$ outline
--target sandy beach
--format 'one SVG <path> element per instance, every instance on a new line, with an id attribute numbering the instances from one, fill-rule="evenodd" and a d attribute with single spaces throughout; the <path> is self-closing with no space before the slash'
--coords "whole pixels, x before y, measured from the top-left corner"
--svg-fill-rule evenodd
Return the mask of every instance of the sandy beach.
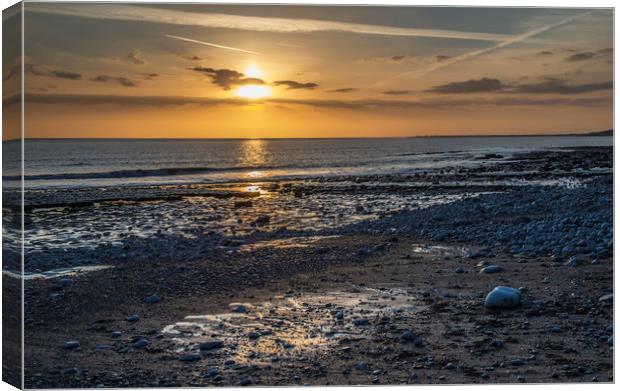
<path id="1" fill-rule="evenodd" d="M 134 262 L 130 259 L 110 259 L 109 269 L 25 280 L 26 388 L 93 387 L 375 384 L 613 382 L 612 148 L 595 147 L 528 153 L 500 163 L 401 178 L 351 178 L 346 186 L 334 179 L 296 183 L 268 183 L 258 186 L 302 199 L 318 192 L 348 194 L 381 192 L 452 195 L 459 198 L 424 208 L 396 211 L 374 218 L 296 235 L 290 231 L 261 229 L 261 223 L 236 239 L 220 240 L 204 257 L 153 257 Z M 498 285 L 519 289 L 520 302 L 509 309 L 485 308 L 485 296 Z M 245 198 L 232 197 L 225 199 L 243 214 Z M 473 185 L 474 178 L 486 178 L 495 184 Z M 5 287 L 17 281 L 3 273 Z M 522 186 L 507 185 L 506 181 L 530 181 Z"/>

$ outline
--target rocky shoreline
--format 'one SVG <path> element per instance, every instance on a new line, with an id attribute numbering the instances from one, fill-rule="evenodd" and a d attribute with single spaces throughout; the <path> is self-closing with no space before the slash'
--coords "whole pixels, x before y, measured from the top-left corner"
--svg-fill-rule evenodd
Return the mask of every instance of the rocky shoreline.
<path id="1" fill-rule="evenodd" d="M 110 259 L 112 268 L 79 275 L 26 281 L 26 388 L 251 385 L 560 382 L 613 382 L 613 181 L 611 148 L 576 148 L 569 151 L 536 152 L 472 169 L 455 169 L 404 178 L 348 178 L 346 186 L 333 178 L 298 183 L 273 189 L 303 199 L 323 192 L 420 194 L 449 193 L 459 198 L 446 203 L 401 210 L 318 230 L 256 230 L 232 239 L 218 234 L 194 243 L 191 253 L 172 252 L 139 259 L 128 248 L 123 259 Z M 518 289 L 519 300 L 510 308 L 485 308 L 485 298 L 498 285 Z M 530 181 L 522 185 L 476 185 L 474 178 L 496 181 L 508 177 Z"/>

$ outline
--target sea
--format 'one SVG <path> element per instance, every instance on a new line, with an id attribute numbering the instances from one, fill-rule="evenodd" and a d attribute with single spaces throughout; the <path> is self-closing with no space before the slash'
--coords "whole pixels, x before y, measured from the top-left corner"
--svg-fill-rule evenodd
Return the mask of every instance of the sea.
<path id="1" fill-rule="evenodd" d="M 248 242 L 247 250 L 268 232 L 292 245 L 306 243 L 328 231 L 406 210 L 429 207 L 479 195 L 481 182 L 475 183 L 478 190 L 469 192 L 465 183 L 459 192 L 427 192 L 411 189 L 400 191 L 381 191 L 382 187 L 413 185 L 405 181 L 376 179 L 407 177 L 411 175 L 502 163 L 523 152 L 590 146 L 613 146 L 613 137 L 559 136 L 555 137 L 435 137 L 356 139 L 73 139 L 37 139 L 24 142 L 24 198 L 28 206 L 24 219 L 24 240 L 25 268 L 30 276 L 57 277 L 80 270 L 95 270 L 122 262 L 160 257 L 168 259 L 201 257 L 216 247 L 229 251 L 244 251 L 243 241 Z M 13 273 L 21 252 L 20 232 L 16 228 L 15 205 L 9 205 L 21 188 L 20 160 L 20 142 L 3 142 L 3 251 L 13 262 L 5 262 L 4 271 Z M 507 182 L 501 178 L 489 178 L 488 184 L 559 186 L 572 185 L 562 182 Z M 303 193 L 281 191 L 297 184 L 328 190 Z M 361 182 L 367 191 L 351 191 L 351 186 Z"/>
<path id="2" fill-rule="evenodd" d="M 461 165 L 468 166 L 479 163 L 478 156 L 489 153 L 508 155 L 523 151 L 581 146 L 613 146 L 613 137 L 563 137 L 444 137 L 353 139 L 137 139 L 46 139 L 26 140 L 24 147 L 24 185 L 26 189 L 43 189 L 103 187 L 129 187 L 139 185 L 166 185 L 266 180 L 282 180 L 345 175 L 356 176 L 387 174 L 402 174 Z M 19 144 L 4 143 L 4 165 L 16 166 L 20 159 Z M 3 180 L 5 188 L 20 187 L 20 174 L 13 171 L 13 175 L 4 175 Z"/>

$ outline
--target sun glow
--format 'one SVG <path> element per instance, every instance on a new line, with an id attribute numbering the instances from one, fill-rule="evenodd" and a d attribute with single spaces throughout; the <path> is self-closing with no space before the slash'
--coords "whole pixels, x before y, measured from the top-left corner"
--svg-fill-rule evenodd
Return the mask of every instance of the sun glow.
<path id="1" fill-rule="evenodd" d="M 235 90 L 235 94 L 240 97 L 250 99 L 257 99 L 266 97 L 271 95 L 271 90 L 268 86 L 254 85 L 246 85 L 242 86 Z"/>
<path id="2" fill-rule="evenodd" d="M 244 72 L 245 76 L 252 78 L 260 78 L 263 76 L 262 72 L 256 65 L 252 64 L 250 64 Z"/>

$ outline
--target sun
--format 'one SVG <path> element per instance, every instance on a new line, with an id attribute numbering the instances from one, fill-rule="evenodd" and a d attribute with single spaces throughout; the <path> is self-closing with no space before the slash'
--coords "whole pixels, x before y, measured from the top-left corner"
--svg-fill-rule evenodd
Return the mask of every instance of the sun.
<path id="1" fill-rule="evenodd" d="M 235 90 L 235 94 L 239 97 L 250 99 L 257 99 L 264 98 L 271 95 L 271 90 L 269 87 L 260 85 L 244 85 Z"/>

